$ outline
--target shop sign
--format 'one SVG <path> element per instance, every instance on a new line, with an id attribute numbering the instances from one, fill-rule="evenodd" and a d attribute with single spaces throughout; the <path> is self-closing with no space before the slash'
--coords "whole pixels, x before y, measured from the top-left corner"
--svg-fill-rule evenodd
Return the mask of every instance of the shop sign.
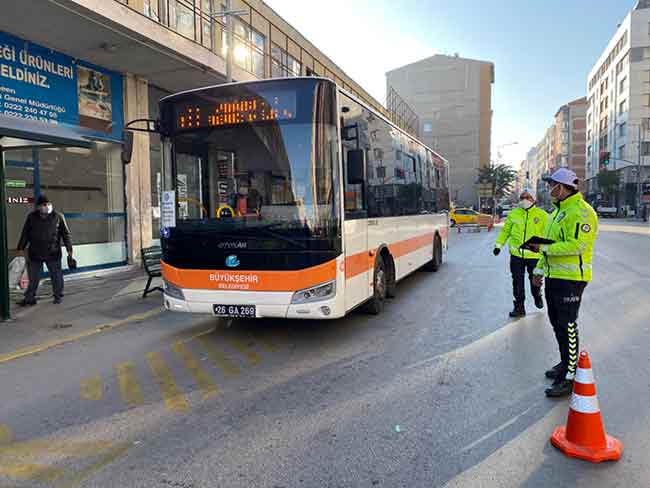
<path id="1" fill-rule="evenodd" d="M 34 198 L 32 197 L 7 197 L 7 202 L 8 204 L 29 205 L 34 203 Z"/>
<path id="2" fill-rule="evenodd" d="M 22 189 L 26 188 L 26 181 L 22 180 L 6 180 L 6 188 Z"/>
<path id="3" fill-rule="evenodd" d="M 93 134 L 107 138 L 120 139 L 123 126 L 123 114 L 122 75 L 95 66 L 10 35 L 0 32 L 0 114 L 5 116 L 49 123 L 54 125 L 65 124 L 79 127 Z"/>

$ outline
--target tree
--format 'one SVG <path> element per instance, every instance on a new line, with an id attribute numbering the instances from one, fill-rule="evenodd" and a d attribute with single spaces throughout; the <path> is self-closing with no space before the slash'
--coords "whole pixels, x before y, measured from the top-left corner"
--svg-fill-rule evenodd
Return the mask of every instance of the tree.
<path id="1" fill-rule="evenodd" d="M 620 180 L 620 176 L 618 172 L 604 169 L 598 173 L 597 178 L 598 185 L 600 189 L 606 196 L 606 201 L 611 201 L 611 196 L 616 195 L 619 185 Z"/>
<path id="2" fill-rule="evenodd" d="M 492 164 L 490 166 L 484 167 L 479 169 L 478 184 L 488 184 L 492 185 L 493 194 L 498 201 L 509 194 L 517 177 L 517 173 L 515 169 L 508 165 L 504 164 L 500 164 L 496 165 Z"/>

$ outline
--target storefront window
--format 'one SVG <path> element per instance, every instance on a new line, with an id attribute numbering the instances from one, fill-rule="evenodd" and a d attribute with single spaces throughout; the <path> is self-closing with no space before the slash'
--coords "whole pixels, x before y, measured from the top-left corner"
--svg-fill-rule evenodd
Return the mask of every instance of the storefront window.
<path id="1" fill-rule="evenodd" d="M 97 142 L 92 149 L 54 147 L 6 152 L 8 174 L 14 178 L 16 188 L 11 189 L 8 209 L 9 239 L 9 248 L 14 250 L 27 214 L 32 211 L 35 198 L 40 194 L 46 194 L 53 202 L 56 210 L 64 214 L 71 230 L 76 258 L 81 268 L 94 267 L 125 263 L 127 259 L 125 226 L 126 222 L 123 167 L 120 156 L 120 145 L 115 143 Z"/>

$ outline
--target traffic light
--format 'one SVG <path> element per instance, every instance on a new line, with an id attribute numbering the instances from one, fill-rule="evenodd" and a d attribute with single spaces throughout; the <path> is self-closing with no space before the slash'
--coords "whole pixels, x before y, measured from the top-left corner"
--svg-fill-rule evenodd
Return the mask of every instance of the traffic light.
<path id="1" fill-rule="evenodd" d="M 610 159 L 610 152 L 605 151 L 601 151 L 600 154 L 600 158 L 599 162 L 601 167 L 602 166 L 606 167 L 609 165 Z"/>

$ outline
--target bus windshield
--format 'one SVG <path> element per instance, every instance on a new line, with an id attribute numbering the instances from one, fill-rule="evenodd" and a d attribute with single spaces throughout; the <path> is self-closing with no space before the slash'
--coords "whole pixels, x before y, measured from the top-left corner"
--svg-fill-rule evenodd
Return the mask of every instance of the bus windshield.
<path id="1" fill-rule="evenodd" d="M 292 84 L 290 88 L 282 83 L 247 84 L 213 88 L 186 96 L 173 104 L 173 119 L 176 125 L 172 140 L 173 166 L 176 178 L 177 223 L 172 235 L 188 237 L 212 234 L 226 239 L 245 239 L 246 249 L 308 250 L 332 248 L 334 240 L 340 237 L 338 165 L 338 149 L 333 100 L 322 87 L 324 81 L 306 80 L 303 84 Z"/>

